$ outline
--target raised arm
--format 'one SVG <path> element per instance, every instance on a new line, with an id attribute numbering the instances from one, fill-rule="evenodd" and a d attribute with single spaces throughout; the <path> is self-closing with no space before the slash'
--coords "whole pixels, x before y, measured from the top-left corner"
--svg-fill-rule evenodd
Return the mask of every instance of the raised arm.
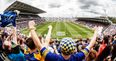
<path id="1" fill-rule="evenodd" d="M 37 47 L 37 49 L 38 47 L 40 51 L 44 46 L 42 46 L 42 43 L 41 45 L 40 40 L 37 35 L 35 31 L 36 30 L 35 26 L 35 22 L 33 21 L 29 21 L 29 23 L 28 24 L 31 35 L 32 38 L 34 42 Z"/>
<path id="2" fill-rule="evenodd" d="M 93 37 L 90 42 L 88 46 L 83 50 L 80 52 L 76 54 L 75 54 L 80 60 L 78 61 L 82 61 L 83 58 L 85 58 L 86 54 L 87 56 L 89 52 L 94 45 L 96 41 L 96 39 L 98 36 L 98 34 L 100 34 L 103 28 L 104 27 L 96 27 L 94 33 Z"/>
<path id="3" fill-rule="evenodd" d="M 17 45 L 18 45 L 17 40 L 17 31 L 16 27 L 13 27 L 13 41 L 11 42 L 13 42 Z"/>
<path id="4" fill-rule="evenodd" d="M 12 35 L 12 34 L 8 36 L 5 40 L 3 44 L 3 49 L 5 44 L 7 47 L 9 44 L 10 39 Z"/>
<path id="5" fill-rule="evenodd" d="M 96 41 L 96 39 L 99 33 L 100 34 L 102 31 L 103 27 L 95 27 L 95 29 L 93 37 L 90 42 L 90 43 L 87 47 L 89 50 L 93 47 Z"/>
<path id="6" fill-rule="evenodd" d="M 47 44 L 48 47 L 51 37 L 52 27 L 50 24 L 48 27 L 48 31 L 47 35 L 45 39 L 45 43 Z"/>

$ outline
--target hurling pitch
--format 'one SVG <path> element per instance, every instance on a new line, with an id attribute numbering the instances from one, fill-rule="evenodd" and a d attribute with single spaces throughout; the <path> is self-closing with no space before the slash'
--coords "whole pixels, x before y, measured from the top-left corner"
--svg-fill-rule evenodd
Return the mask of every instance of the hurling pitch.
<path id="1" fill-rule="evenodd" d="M 93 31 L 89 28 L 88 28 L 83 25 L 74 23 L 75 22 L 44 22 L 44 23 L 37 25 L 36 26 L 36 30 L 37 34 L 42 36 L 46 36 L 48 30 L 48 26 L 51 25 L 52 25 L 53 29 L 52 30 L 52 38 L 61 38 L 59 39 L 66 37 L 70 37 L 74 39 L 79 38 L 91 38 L 93 34 Z M 24 29 L 23 29 L 20 31 L 24 34 L 28 35 L 29 34 L 29 30 L 26 28 Z"/>

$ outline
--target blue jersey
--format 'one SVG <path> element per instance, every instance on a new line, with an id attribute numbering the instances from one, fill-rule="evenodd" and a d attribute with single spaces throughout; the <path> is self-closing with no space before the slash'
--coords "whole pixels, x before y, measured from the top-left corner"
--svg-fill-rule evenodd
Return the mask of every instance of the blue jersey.
<path id="1" fill-rule="evenodd" d="M 42 56 L 46 58 L 44 59 L 47 61 L 82 61 L 84 59 L 85 55 L 87 55 L 89 51 L 86 47 L 83 51 L 82 51 L 78 53 L 72 54 L 68 60 L 65 60 L 61 54 L 59 55 L 58 55 L 54 53 L 52 53 L 45 48 L 44 47 L 41 51 Z"/>

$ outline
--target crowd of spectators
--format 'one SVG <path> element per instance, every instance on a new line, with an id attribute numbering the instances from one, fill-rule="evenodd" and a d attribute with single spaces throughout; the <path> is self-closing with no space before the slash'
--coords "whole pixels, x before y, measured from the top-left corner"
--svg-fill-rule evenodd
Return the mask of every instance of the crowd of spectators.
<path id="1" fill-rule="evenodd" d="M 116 34 L 116 24 L 113 24 L 109 26 L 104 32 L 105 33 L 103 34 L 110 35 Z"/>
<path id="2" fill-rule="evenodd" d="M 81 24 L 87 26 L 85 27 L 94 28 L 95 26 L 99 26 L 106 27 L 106 25 L 102 23 L 97 22 L 85 21 L 77 20 L 76 23 Z"/>
<path id="3" fill-rule="evenodd" d="M 93 20 L 93 22 L 89 21 L 85 21 L 77 20 L 76 23 L 81 24 L 89 28 L 94 28 L 96 26 L 101 26 L 105 29 L 103 29 L 103 33 L 106 35 L 111 35 L 116 34 L 116 24 L 106 24 L 98 22 L 94 22 Z"/>
<path id="4" fill-rule="evenodd" d="M 28 23 L 28 27 L 30 31 L 29 36 L 25 36 L 20 33 L 17 33 L 17 31 L 16 27 L 12 27 L 2 28 L 0 31 L 0 61 L 115 61 L 116 59 L 116 34 L 110 35 L 101 35 L 103 36 L 102 38 L 97 35 L 103 34 L 102 33 L 103 27 L 101 26 L 95 26 L 94 29 L 94 34 L 92 38 L 91 39 L 87 38 L 86 40 L 79 39 L 79 40 L 74 42 L 72 38 L 63 38 L 63 39 L 59 41 L 58 39 L 54 40 L 53 41 L 51 37 L 52 29 L 52 25 L 48 26 L 48 32 L 46 36 L 47 37 L 37 36 L 37 35 L 35 31 L 36 30 L 35 25 L 34 27 L 36 21 L 30 21 L 25 23 Z M 92 24 L 91 26 L 93 27 Z"/>
<path id="5" fill-rule="evenodd" d="M 17 21 L 17 29 L 20 29 L 28 27 L 28 24 L 27 26 L 28 22 L 28 19 L 23 20 L 21 19 Z M 41 18 L 36 18 L 38 19 L 30 19 L 33 20 L 37 23 L 35 24 L 40 24 L 44 22 L 45 22 L 45 20 Z"/>

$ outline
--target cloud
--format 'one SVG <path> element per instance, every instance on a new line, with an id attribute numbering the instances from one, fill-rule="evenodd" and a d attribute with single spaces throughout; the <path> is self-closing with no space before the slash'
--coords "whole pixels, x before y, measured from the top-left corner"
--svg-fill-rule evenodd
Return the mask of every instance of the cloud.
<path id="1" fill-rule="evenodd" d="M 19 0 L 25 3 L 29 4 L 33 6 L 41 9 L 47 12 L 48 13 L 40 14 L 38 15 L 43 16 L 58 17 L 65 17 L 80 16 L 91 16 L 89 17 L 102 15 L 105 13 L 104 10 L 104 9 L 106 10 L 106 14 L 110 16 L 116 16 L 116 10 L 115 5 L 116 7 L 116 1 L 114 0 Z M 2 2 L 2 6 L 0 4 L 0 8 L 2 8 L 2 9 L 6 7 L 1 7 L 4 6 L 5 6 L 11 2 L 8 3 L 7 1 L 7 3 L 3 0 L 2 0 L 3 4 Z"/>
<path id="2" fill-rule="evenodd" d="M 116 0 L 112 0 L 112 1 L 116 1 Z"/>
<path id="3" fill-rule="evenodd" d="M 115 13 L 116 13 L 115 9 L 116 11 L 115 5 L 116 7 L 116 1 L 110 0 L 78 0 L 79 3 L 81 3 L 80 8 L 81 9 L 84 11 L 85 11 L 90 14 L 91 13 L 99 15 L 103 15 L 104 16 L 106 14 L 110 16 L 116 16 L 116 15 L 112 14 Z M 103 11 L 106 10 L 106 12 Z M 93 14 L 93 16 L 94 16 L 94 15 Z"/>
<path id="4" fill-rule="evenodd" d="M 94 6 L 101 5 L 96 1 L 98 0 L 79 0 L 80 4 L 81 3 L 83 4 L 79 7 L 82 9 L 87 9 L 92 6 Z"/>
<path id="5" fill-rule="evenodd" d="M 2 12 L 14 1 L 16 0 L 0 0 L 0 13 L 4 13 Z"/>
<path id="6" fill-rule="evenodd" d="M 62 5 L 55 3 L 51 3 L 50 5 L 49 3 L 49 8 L 60 8 Z"/>

